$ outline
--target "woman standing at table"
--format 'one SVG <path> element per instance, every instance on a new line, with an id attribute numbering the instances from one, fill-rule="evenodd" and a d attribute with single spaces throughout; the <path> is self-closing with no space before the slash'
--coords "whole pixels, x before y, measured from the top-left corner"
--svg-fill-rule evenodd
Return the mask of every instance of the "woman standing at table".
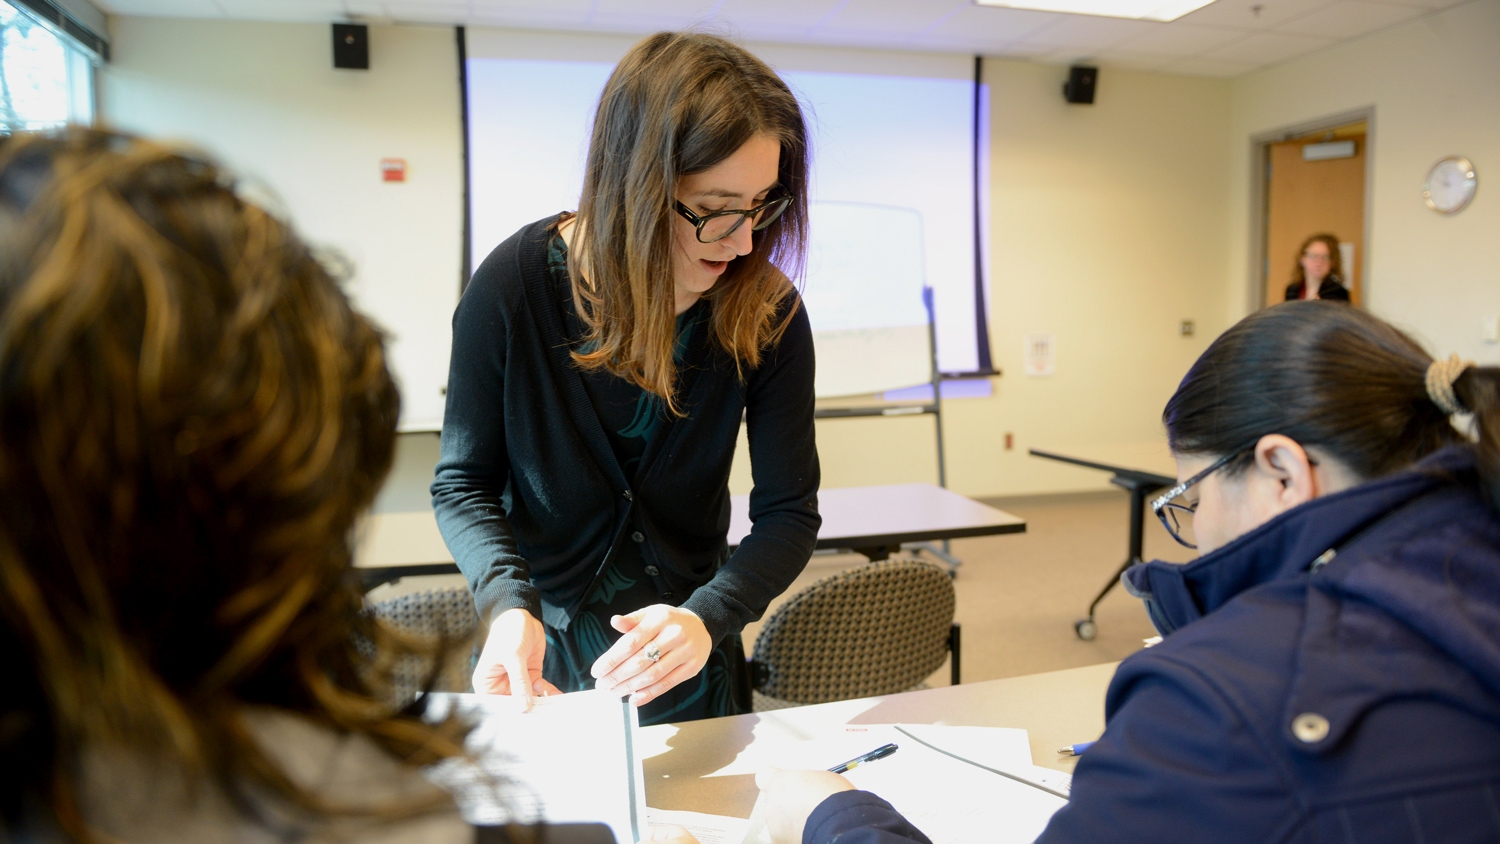
<path id="1" fill-rule="evenodd" d="M 1341 257 L 1338 239 L 1330 234 L 1317 234 L 1307 238 L 1299 252 L 1292 279 L 1285 291 L 1285 301 L 1320 299 L 1350 301 L 1349 291 L 1343 284 Z"/>
<path id="2" fill-rule="evenodd" d="M 1129 569 L 1124 582 L 1144 602 L 1164 641 L 1123 661 L 1109 687 L 1104 735 L 1077 762 L 1070 802 L 1053 816 L 1038 844 L 1130 842 L 1495 842 L 1500 834 L 1500 367 L 1431 358 L 1412 339 L 1366 312 L 1331 303 L 1306 301 L 1261 310 L 1225 332 L 1195 363 L 1164 410 L 1164 423 L 1182 482 L 1152 503 L 1174 537 L 1202 553 L 1192 564 L 1154 562 Z M 927 840 L 888 805 L 826 772 L 788 772 L 766 778 L 770 814 L 779 841 L 861 844 Z"/>
<path id="3" fill-rule="evenodd" d="M 457 310 L 441 458 L 432 490 L 438 523 L 490 629 L 473 677 L 476 691 L 527 696 L 601 686 L 632 694 L 646 723 L 748 712 L 749 682 L 739 634 L 800 572 L 811 553 L 820 521 L 815 503 L 819 472 L 813 429 L 813 353 L 809 323 L 786 271 L 799 271 L 806 238 L 807 136 L 798 101 L 770 68 L 741 48 L 710 35 L 661 33 L 638 43 L 613 71 L 597 109 L 578 214 L 558 214 L 527 226 L 496 248 L 476 272 Z M 747 427 L 755 485 L 749 508 L 754 527 L 732 556 L 727 554 L 728 476 L 742 417 Z"/>

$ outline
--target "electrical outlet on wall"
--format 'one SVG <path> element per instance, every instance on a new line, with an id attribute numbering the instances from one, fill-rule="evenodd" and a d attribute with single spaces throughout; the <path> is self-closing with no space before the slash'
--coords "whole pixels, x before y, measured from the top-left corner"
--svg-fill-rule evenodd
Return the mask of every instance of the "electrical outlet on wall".
<path id="1" fill-rule="evenodd" d="M 1023 351 L 1024 372 L 1027 377 L 1049 377 L 1055 375 L 1055 336 L 1050 333 L 1034 333 L 1025 335 Z"/>
<path id="2" fill-rule="evenodd" d="M 1500 315 L 1492 315 L 1484 319 L 1483 324 L 1483 336 L 1484 342 L 1493 344 L 1500 343 Z"/>
<path id="3" fill-rule="evenodd" d="M 1195 321 L 1191 319 L 1182 319 L 1180 323 L 1179 331 L 1181 336 L 1186 337 L 1194 336 L 1195 332 Z"/>

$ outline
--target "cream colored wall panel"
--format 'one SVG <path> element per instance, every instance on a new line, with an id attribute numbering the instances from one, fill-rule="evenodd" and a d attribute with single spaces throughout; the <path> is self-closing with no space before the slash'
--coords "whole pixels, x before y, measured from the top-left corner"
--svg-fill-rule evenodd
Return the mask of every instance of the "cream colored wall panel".
<path id="1" fill-rule="evenodd" d="M 183 140 L 206 149 L 271 197 L 311 243 L 332 248 L 352 261 L 355 273 L 348 287 L 359 306 L 376 317 L 390 333 L 390 360 L 403 392 L 402 429 L 436 429 L 441 420 L 451 335 L 449 325 L 460 287 L 462 169 L 456 39 L 449 27 L 371 26 L 371 70 L 333 70 L 328 25 L 117 17 L 111 19 L 113 59 L 101 75 L 102 114 L 107 124 L 151 136 Z M 381 158 L 405 158 L 407 182 L 382 183 Z"/>
<path id="2" fill-rule="evenodd" d="M 1004 376 L 995 380 L 993 397 L 945 402 L 949 486 L 977 497 L 1107 489 L 1107 475 L 1027 456 L 1027 447 L 1136 442 L 1161 438 L 1160 411 L 1188 366 L 1226 323 L 1229 84 L 1225 81 L 1106 69 L 1096 106 L 1068 106 L 1061 97 L 1064 68 L 992 59 L 985 64 L 991 100 L 989 283 L 992 348 Z M 859 420 L 822 420 L 817 427 L 825 487 L 935 479 L 933 427 L 930 416 Z M 1042 330 L 1057 337 L 1057 374 L 1047 379 L 1022 375 L 1022 337 Z M 749 490 L 749 473 L 742 450 L 730 486 L 738 494 Z M 1196 336 L 1183 339 L 1177 331 L 1181 318 L 1197 321 Z M 1005 433 L 1013 433 L 1013 448 L 1004 449 Z"/>
<path id="3" fill-rule="evenodd" d="M 1500 180 L 1500 91 L 1493 83 L 1500 75 L 1500 0 L 1476 0 L 1233 81 L 1231 232 L 1233 279 L 1226 301 L 1236 317 L 1246 308 L 1250 244 L 1251 139 L 1257 135 L 1372 106 L 1375 114 L 1370 128 L 1369 239 L 1365 265 L 1367 302 L 1373 312 L 1417 333 L 1435 354 L 1457 353 L 1479 361 L 1500 362 L 1500 346 L 1482 341 L 1482 318 L 1500 313 L 1500 203 L 1495 187 Z M 1427 209 L 1420 194 L 1425 173 L 1439 158 L 1453 153 L 1468 156 L 1479 170 L 1480 189 L 1471 207 L 1449 218 Z"/>

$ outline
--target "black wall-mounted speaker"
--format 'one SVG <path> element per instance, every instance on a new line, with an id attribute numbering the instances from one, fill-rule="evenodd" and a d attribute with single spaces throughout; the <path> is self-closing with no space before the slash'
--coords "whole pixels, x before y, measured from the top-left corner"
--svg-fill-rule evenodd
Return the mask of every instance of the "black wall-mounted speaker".
<path id="1" fill-rule="evenodd" d="M 335 68 L 342 69 L 369 70 L 369 47 L 368 26 L 360 24 L 332 24 L 333 50 L 333 63 Z"/>
<path id="2" fill-rule="evenodd" d="M 1098 76 L 1098 69 L 1093 67 L 1079 66 L 1070 67 L 1068 80 L 1063 87 L 1063 91 L 1066 101 L 1073 104 L 1093 104 Z"/>

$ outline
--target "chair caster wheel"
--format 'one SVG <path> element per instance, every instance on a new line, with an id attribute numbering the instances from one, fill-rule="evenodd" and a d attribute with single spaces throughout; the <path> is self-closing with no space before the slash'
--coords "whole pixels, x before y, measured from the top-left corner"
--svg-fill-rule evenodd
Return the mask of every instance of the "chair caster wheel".
<path id="1" fill-rule="evenodd" d="M 1074 627 L 1076 635 L 1080 640 L 1087 641 L 1091 641 L 1095 639 L 1097 634 L 1097 628 L 1095 622 L 1090 619 L 1082 619 L 1074 623 Z"/>

